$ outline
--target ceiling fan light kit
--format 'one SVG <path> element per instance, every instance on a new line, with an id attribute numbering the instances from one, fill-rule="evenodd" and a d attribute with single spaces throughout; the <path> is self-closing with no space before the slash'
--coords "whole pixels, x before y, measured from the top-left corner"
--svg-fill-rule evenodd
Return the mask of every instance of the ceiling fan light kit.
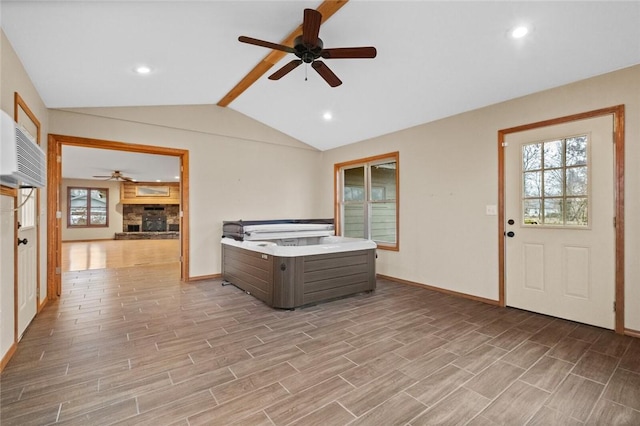
<path id="1" fill-rule="evenodd" d="M 331 87 L 337 87 L 343 83 L 324 62 L 318 59 L 352 59 L 375 58 L 377 54 L 375 47 L 352 47 L 324 49 L 323 41 L 319 37 L 319 32 L 322 19 L 321 13 L 313 9 L 305 9 L 302 28 L 302 34 L 294 39 L 294 46 L 292 47 L 244 36 L 239 36 L 239 41 L 245 43 L 282 51 L 293 54 L 299 58 L 289 62 L 268 77 L 271 80 L 278 80 L 296 68 L 303 63 L 309 64 Z"/>

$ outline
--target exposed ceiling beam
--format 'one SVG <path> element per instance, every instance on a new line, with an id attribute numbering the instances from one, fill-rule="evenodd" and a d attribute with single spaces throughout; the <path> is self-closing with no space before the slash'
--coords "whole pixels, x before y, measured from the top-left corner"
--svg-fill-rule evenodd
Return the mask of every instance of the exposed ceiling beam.
<path id="1" fill-rule="evenodd" d="M 286 52 L 273 50 L 268 54 L 216 104 L 219 106 L 225 107 L 238 97 L 286 55 Z M 327 20 L 344 5 L 349 1 L 347 0 L 325 0 L 316 10 L 322 14 L 322 23 Z M 302 24 L 300 24 L 292 33 L 278 44 L 289 46 L 293 46 L 295 38 L 302 34 Z"/>

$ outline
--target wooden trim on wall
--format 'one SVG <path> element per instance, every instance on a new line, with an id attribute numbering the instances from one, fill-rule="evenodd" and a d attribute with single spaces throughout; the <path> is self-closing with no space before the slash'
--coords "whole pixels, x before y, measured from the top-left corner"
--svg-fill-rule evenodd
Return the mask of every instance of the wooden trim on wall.
<path id="1" fill-rule="evenodd" d="M 12 357 L 15 353 L 17 349 L 17 343 L 18 342 L 14 341 L 11 346 L 7 351 L 7 352 L 4 357 L 0 360 L 0 372 L 2 372 Z"/>
<path id="2" fill-rule="evenodd" d="M 485 298 L 455 291 L 433 286 L 428 285 L 406 280 L 384 275 L 380 274 L 376 274 L 377 278 L 415 287 L 431 290 L 436 292 L 480 302 L 491 305 L 496 306 L 500 306 L 499 301 Z"/>
<path id="3" fill-rule="evenodd" d="M 180 157 L 180 193 L 182 217 L 180 219 L 181 258 L 181 279 L 185 282 L 190 281 L 189 274 L 189 170 L 188 150 L 104 140 L 53 134 L 49 134 L 48 157 L 49 167 L 48 172 L 49 186 L 47 207 L 48 211 L 48 257 L 49 289 L 50 299 L 57 299 L 61 290 L 61 242 L 62 218 L 56 218 L 56 212 L 60 210 L 60 191 L 62 179 L 61 173 L 62 165 L 62 149 L 64 145 L 88 148 L 94 148 Z"/>
<path id="4" fill-rule="evenodd" d="M 506 306 L 505 291 L 505 228 L 504 219 L 505 215 L 504 160 L 503 145 L 506 135 L 519 132 L 576 121 L 610 115 L 613 117 L 614 159 L 615 189 L 614 187 L 616 223 L 615 230 L 615 299 L 616 303 L 615 322 L 615 332 L 619 334 L 625 334 L 624 320 L 625 302 L 624 284 L 625 261 L 624 232 L 624 209 L 625 201 L 624 197 L 625 109 L 623 105 L 609 107 L 509 128 L 498 131 L 498 220 L 499 224 L 498 235 L 499 269 L 499 306 Z"/>

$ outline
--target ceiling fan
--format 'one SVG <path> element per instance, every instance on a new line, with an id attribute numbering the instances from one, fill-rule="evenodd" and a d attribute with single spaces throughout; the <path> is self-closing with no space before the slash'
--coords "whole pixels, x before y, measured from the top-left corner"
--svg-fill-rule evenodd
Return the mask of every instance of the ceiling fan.
<path id="1" fill-rule="evenodd" d="M 272 80 L 278 80 L 303 63 L 310 64 L 331 87 L 339 86 L 342 82 L 325 63 L 317 59 L 340 59 L 375 58 L 377 53 L 376 47 L 349 47 L 324 49 L 322 40 L 318 37 L 322 18 L 321 13 L 313 9 L 305 9 L 302 28 L 302 34 L 294 39 L 294 47 L 282 45 L 244 36 L 239 36 L 239 41 L 245 43 L 282 51 L 292 53 L 299 58 L 291 61 L 268 77 Z"/>
<path id="2" fill-rule="evenodd" d="M 127 181 L 128 182 L 132 181 L 134 180 L 130 177 L 124 176 L 119 170 L 115 170 L 111 175 L 95 175 L 92 177 L 97 178 L 101 178 L 105 180 Z"/>

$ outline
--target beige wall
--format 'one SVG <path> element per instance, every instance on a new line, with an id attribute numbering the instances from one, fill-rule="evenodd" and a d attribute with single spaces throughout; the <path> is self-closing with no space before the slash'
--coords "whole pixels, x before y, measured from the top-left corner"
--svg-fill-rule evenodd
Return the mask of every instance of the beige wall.
<path id="1" fill-rule="evenodd" d="M 626 260 L 626 295 L 625 326 L 640 331 L 640 241 L 638 218 L 640 214 L 640 168 L 636 166 L 640 155 L 640 65 L 627 69 L 473 111 L 344 147 L 324 152 L 321 171 L 323 182 L 321 192 L 324 216 L 332 213 L 334 163 L 395 151 L 400 151 L 400 252 L 379 251 L 378 273 L 416 282 L 496 300 L 498 296 L 498 217 L 485 215 L 485 206 L 498 204 L 497 130 L 538 121 L 621 104 L 626 105 L 626 233 L 625 238 Z"/>
<path id="2" fill-rule="evenodd" d="M 640 216 L 640 168 L 635 166 L 640 156 L 640 66 L 634 67 L 412 128 L 322 153 L 230 109 L 206 106 L 107 108 L 49 111 L 48 124 L 46 109 L 4 36 L 2 34 L 1 108 L 12 114 L 13 92 L 18 90 L 43 123 L 43 136 L 49 131 L 60 134 L 185 149 L 190 151 L 191 277 L 217 274 L 220 270 L 220 249 L 221 221 L 229 219 L 260 219 L 290 217 L 333 217 L 333 163 L 396 151 L 400 151 L 400 252 L 379 251 L 378 273 L 491 299 L 498 298 L 498 216 L 486 216 L 484 206 L 497 204 L 497 130 L 523 124 L 619 104 L 626 105 L 626 290 L 626 327 L 640 331 L 640 264 L 637 260 L 640 250 L 639 224 L 636 218 Z M 43 209 L 46 194 L 42 191 Z"/>
<path id="3" fill-rule="evenodd" d="M 318 180 L 321 154 L 316 150 L 232 110 L 213 106 L 178 106 L 174 107 L 98 108 L 75 110 L 50 110 L 51 133 L 189 150 L 190 197 L 190 277 L 196 277 L 220 273 L 220 242 L 223 220 L 291 218 L 315 218 L 321 209 L 318 197 Z"/>
<path id="4" fill-rule="evenodd" d="M 23 67 L 8 41 L 3 31 L 0 30 L 0 108 L 12 117 L 14 116 L 14 92 L 18 92 L 28 106 L 40 122 L 41 126 L 41 145 L 46 152 L 48 125 L 48 111 L 34 86 L 30 80 Z M 46 262 L 46 188 L 40 190 L 40 281 L 40 302 L 44 301 L 47 297 Z M 13 297 L 6 297 L 8 290 L 13 296 L 13 281 L 8 282 L 4 275 L 0 274 L 3 278 L 0 284 L 0 309 L 3 318 L 0 333 L 4 330 L 13 330 L 13 324 L 4 318 L 13 318 Z M 13 264 L 13 257 L 11 252 L 7 256 L 3 250 L 3 254 L 0 258 L 0 269 L 5 269 L 9 263 Z M 0 344 L 0 360 L 5 355 L 10 343 L 4 339 Z M 16 236 L 3 233 L 0 238 L 13 240 Z M 20 115 L 21 123 L 26 116 Z M 8 214 L 2 211 L 2 215 Z"/>
<path id="5" fill-rule="evenodd" d="M 0 50 L 1 74 L 2 78 L 0 84 L 0 108 L 13 117 L 14 111 L 14 93 L 18 92 L 24 101 L 40 122 L 40 145 L 46 152 L 47 146 L 47 135 L 49 131 L 49 118 L 48 111 L 21 63 L 7 39 L 4 32 L 0 30 Z M 47 188 L 39 190 L 40 196 L 40 300 L 44 301 L 47 296 L 46 273 L 46 246 L 47 236 L 46 232 L 47 214 L 46 208 Z M 21 123 L 26 116 L 20 115 Z"/>
<path id="6" fill-rule="evenodd" d="M 114 239 L 115 233 L 122 232 L 123 226 L 122 204 L 120 202 L 120 192 L 121 186 L 120 182 L 73 179 L 63 179 L 60 195 L 60 203 L 62 214 L 62 241 L 87 240 Z M 67 226 L 68 208 L 68 186 L 77 187 L 106 188 L 110 191 L 108 192 L 109 208 L 109 220 L 108 227 L 96 228 L 70 228 Z"/>

